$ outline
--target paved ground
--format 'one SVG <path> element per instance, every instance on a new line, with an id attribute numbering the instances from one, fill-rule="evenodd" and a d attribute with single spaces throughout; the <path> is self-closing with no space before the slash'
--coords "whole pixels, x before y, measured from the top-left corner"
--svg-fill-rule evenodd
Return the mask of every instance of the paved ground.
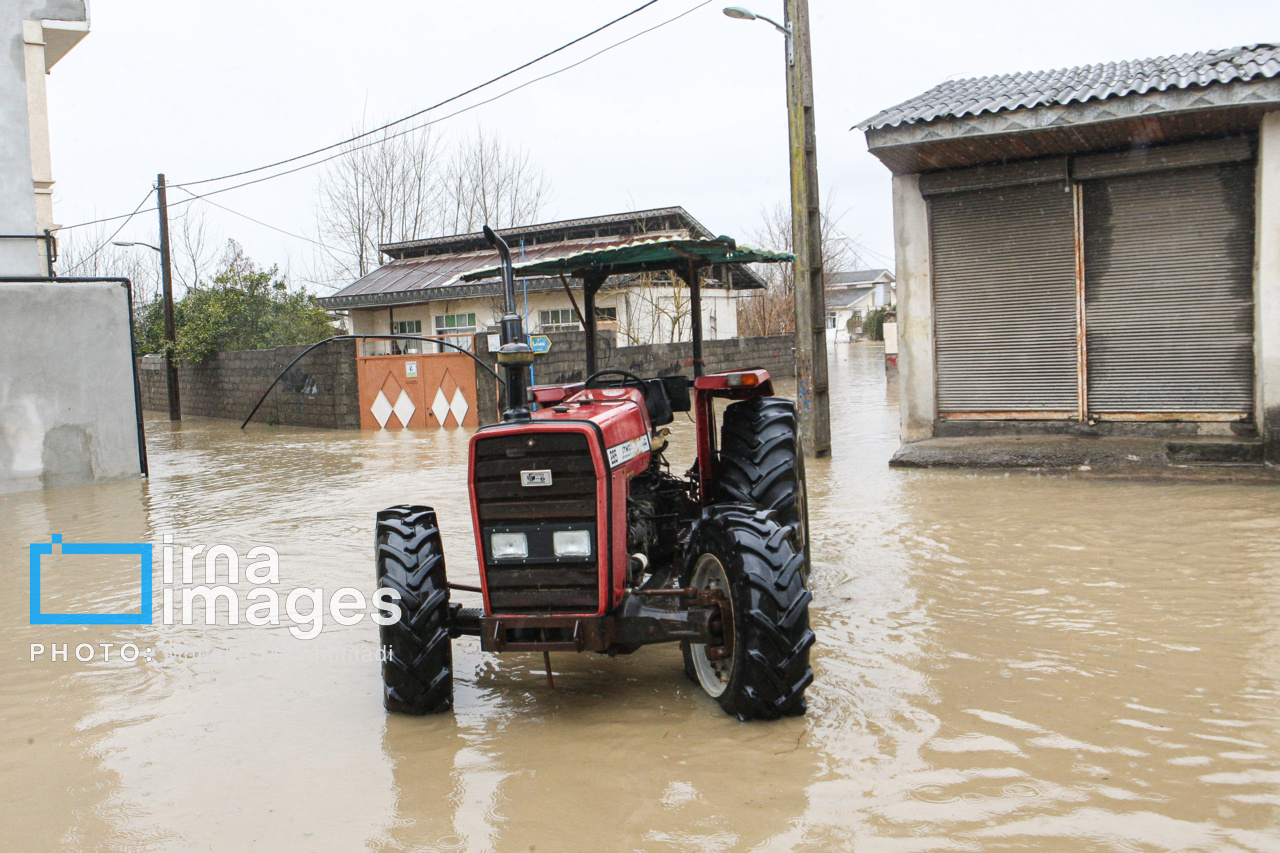
<path id="1" fill-rule="evenodd" d="M 1002 468 L 1049 469 L 1103 476 L 1190 479 L 1226 479 L 1248 481 L 1280 481 L 1280 469 L 1262 463 L 1261 444 L 1255 439 L 1227 437 L 1192 437 L 1166 438 L 1051 436 L 979 436 L 936 438 L 903 445 L 891 458 L 890 466 L 905 468 Z"/>

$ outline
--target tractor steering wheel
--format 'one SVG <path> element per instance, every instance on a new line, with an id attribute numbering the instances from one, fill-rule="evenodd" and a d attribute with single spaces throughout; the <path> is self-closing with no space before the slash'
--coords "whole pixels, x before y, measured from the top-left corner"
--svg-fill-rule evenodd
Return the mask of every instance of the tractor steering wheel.
<path id="1" fill-rule="evenodd" d="M 600 387 L 626 387 L 633 384 L 646 398 L 648 387 L 643 379 L 628 371 L 613 369 L 598 371 L 590 375 L 584 382 L 584 389 L 588 389 Z M 596 380 L 606 376 L 616 376 L 621 377 L 623 381 L 616 381 L 607 385 L 597 384 Z"/>

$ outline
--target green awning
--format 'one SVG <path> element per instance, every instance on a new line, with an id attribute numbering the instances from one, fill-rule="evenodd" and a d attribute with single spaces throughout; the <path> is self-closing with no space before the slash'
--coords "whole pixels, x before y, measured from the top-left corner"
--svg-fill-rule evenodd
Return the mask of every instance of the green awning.
<path id="1" fill-rule="evenodd" d="M 732 238 L 723 236 L 712 239 L 690 239 L 686 237 L 648 237 L 638 235 L 624 244 L 548 257 L 544 256 L 513 264 L 515 276 L 528 277 L 565 275 L 582 278 L 594 275 L 617 275 L 664 270 L 685 271 L 691 262 L 701 266 L 706 265 L 791 262 L 795 257 L 791 254 L 738 245 Z M 472 281 L 500 276 L 502 267 L 490 267 L 471 271 L 460 278 L 464 281 Z"/>

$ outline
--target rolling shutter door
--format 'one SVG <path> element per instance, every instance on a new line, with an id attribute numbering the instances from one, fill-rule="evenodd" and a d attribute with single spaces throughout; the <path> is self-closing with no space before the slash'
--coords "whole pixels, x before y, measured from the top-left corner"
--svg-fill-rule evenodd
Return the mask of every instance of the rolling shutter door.
<path id="1" fill-rule="evenodd" d="M 940 415 L 964 413 L 1023 413 L 1027 416 L 1071 417 L 1079 412 L 1078 377 L 1077 301 L 1073 192 L 1064 180 L 933 195 L 929 200 L 933 259 L 938 408 Z"/>
<path id="2" fill-rule="evenodd" d="M 1091 413 L 1209 413 L 1246 415 L 1253 408 L 1253 318 L 1252 293 L 1254 176 L 1252 163 L 1243 162 L 1109 178 L 1084 183 L 1084 202 L 1088 407 Z"/>

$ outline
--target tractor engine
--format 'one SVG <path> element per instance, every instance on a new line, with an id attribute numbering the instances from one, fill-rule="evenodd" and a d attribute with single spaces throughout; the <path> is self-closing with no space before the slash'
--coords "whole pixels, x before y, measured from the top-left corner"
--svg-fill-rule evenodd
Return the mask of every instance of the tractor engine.
<path id="1" fill-rule="evenodd" d="M 633 481 L 645 479 L 651 469 L 650 430 L 644 395 L 634 388 L 588 388 L 567 394 L 523 420 L 506 422 L 478 430 L 471 442 L 470 489 L 486 616 L 598 616 L 609 612 L 622 598 L 635 563 L 646 564 L 660 534 L 658 505 L 651 494 L 629 501 Z M 647 554 L 643 560 L 631 560 L 636 553 Z"/>

